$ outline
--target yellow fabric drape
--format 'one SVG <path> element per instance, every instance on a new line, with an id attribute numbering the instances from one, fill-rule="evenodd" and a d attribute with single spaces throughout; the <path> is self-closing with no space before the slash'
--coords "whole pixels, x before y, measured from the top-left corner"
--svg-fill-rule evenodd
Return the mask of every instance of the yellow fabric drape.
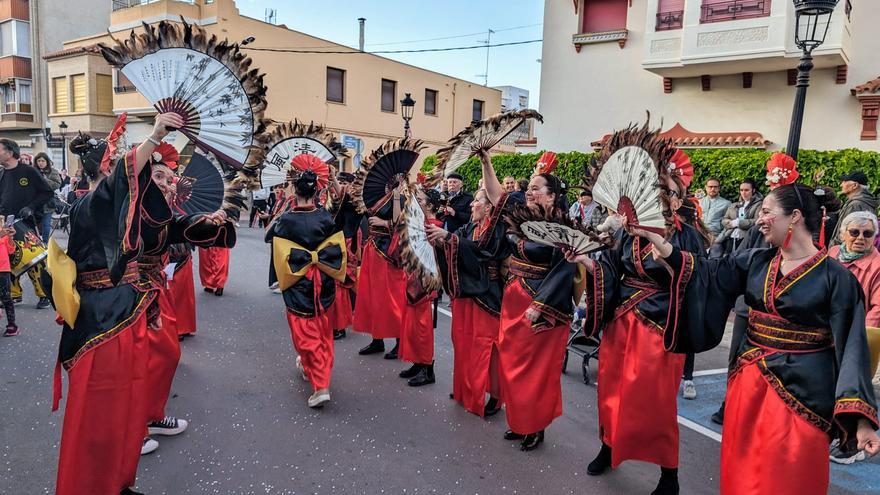
<path id="1" fill-rule="evenodd" d="M 80 297 L 76 289 L 77 272 L 75 263 L 56 242 L 55 238 L 50 238 L 48 250 L 47 268 L 52 278 L 52 295 L 56 310 L 66 323 L 72 328 L 75 324 L 80 306 Z"/>
<path id="2" fill-rule="evenodd" d="M 347 254 L 345 244 L 344 232 L 340 231 L 327 239 L 313 251 L 306 248 L 293 241 L 276 236 L 273 241 L 273 261 L 280 289 L 285 290 L 298 282 L 301 278 L 305 276 L 312 265 L 317 265 L 318 269 L 339 282 L 344 281 L 346 273 Z M 319 253 L 323 250 L 333 246 L 338 246 L 342 254 L 342 260 L 339 268 L 331 267 L 319 262 Z M 311 253 L 311 261 L 295 272 L 292 271 L 288 262 L 291 250 L 297 250 Z"/>

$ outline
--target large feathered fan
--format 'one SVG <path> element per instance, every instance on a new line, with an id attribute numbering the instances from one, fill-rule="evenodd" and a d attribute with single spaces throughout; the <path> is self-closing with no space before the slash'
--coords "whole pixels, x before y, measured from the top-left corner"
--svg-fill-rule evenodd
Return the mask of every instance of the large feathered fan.
<path id="1" fill-rule="evenodd" d="M 665 168 L 676 150 L 668 140 L 661 139 L 658 131 L 650 131 L 646 123 L 641 129 L 633 126 L 613 134 L 600 152 L 595 164 L 595 179 L 592 189 L 594 199 L 603 206 L 624 216 L 627 220 L 627 225 L 665 235 L 672 218 L 665 180 L 660 181 L 670 173 Z"/>
<path id="2" fill-rule="evenodd" d="M 535 110 L 528 109 L 524 110 L 502 113 L 481 121 L 473 123 L 447 142 L 446 146 L 437 151 L 438 162 L 437 166 L 438 172 L 442 173 L 442 177 L 447 177 L 462 165 L 471 157 L 475 155 L 481 150 L 489 150 L 500 142 L 517 128 L 525 123 L 530 119 L 535 119 L 543 123 L 543 116 Z"/>
<path id="3" fill-rule="evenodd" d="M 180 115 L 185 123 L 179 131 L 204 152 L 213 154 L 218 159 L 237 170 L 242 170 L 248 181 L 256 180 L 263 155 L 254 136 L 263 130 L 262 118 L 266 105 L 266 88 L 263 83 L 263 75 L 251 66 L 251 59 L 242 54 L 237 45 L 208 34 L 201 26 L 187 24 L 181 17 L 181 24 L 163 21 L 155 27 L 144 23 L 142 35 L 131 32 L 129 37 L 113 46 L 99 45 L 105 59 L 124 74 L 141 94 L 161 113 L 173 112 Z"/>
<path id="4" fill-rule="evenodd" d="M 517 205 L 504 217 L 512 233 L 537 243 L 558 248 L 571 250 L 575 255 L 588 254 L 605 248 L 607 246 L 599 239 L 599 232 L 571 219 L 565 212 L 555 209 L 551 212 L 540 206 L 530 207 Z"/>
<path id="5" fill-rule="evenodd" d="M 195 152 L 181 174 L 176 187 L 176 206 L 187 214 L 210 213 L 217 211 L 222 207 L 224 196 L 224 182 L 220 172 L 209 159 L 202 155 Z"/>
<path id="6" fill-rule="evenodd" d="M 361 164 L 351 189 L 352 200 L 360 213 L 364 213 L 371 209 L 395 187 L 400 183 L 408 180 L 408 176 L 423 147 L 422 141 L 406 138 L 396 140 L 391 140 L 372 152 Z"/>
<path id="7" fill-rule="evenodd" d="M 401 253 L 401 258 L 404 270 L 409 273 L 419 277 L 423 287 L 427 290 L 438 290 L 442 285 L 434 248 L 428 241 L 425 225 L 426 219 L 422 208 L 419 204 L 415 194 L 409 194 L 405 207 L 401 213 L 402 219 L 397 228 L 400 239 Z"/>
<path id="8" fill-rule="evenodd" d="M 312 122 L 308 125 L 296 121 L 279 124 L 265 136 L 267 150 L 261 175 L 262 187 L 271 187 L 285 182 L 293 158 L 302 154 L 313 155 L 329 165 L 336 165 L 340 157 L 345 157 L 349 156 L 346 148 L 338 141 L 332 133 L 326 131 L 323 127 Z"/>

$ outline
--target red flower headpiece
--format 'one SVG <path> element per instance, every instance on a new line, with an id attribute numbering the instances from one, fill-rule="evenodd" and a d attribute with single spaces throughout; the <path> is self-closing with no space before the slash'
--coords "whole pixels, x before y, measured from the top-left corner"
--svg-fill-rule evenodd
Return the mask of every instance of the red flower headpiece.
<path id="1" fill-rule="evenodd" d="M 427 175 L 422 172 L 418 172 L 417 175 L 417 183 L 420 185 L 424 185 L 428 178 Z"/>
<path id="2" fill-rule="evenodd" d="M 783 153 L 774 153 L 766 164 L 767 175 L 766 176 L 766 183 L 771 190 L 781 186 L 793 183 L 798 179 L 799 173 L 797 170 L 797 162 L 789 156 Z"/>
<path id="3" fill-rule="evenodd" d="M 555 170 L 558 164 L 557 155 L 553 152 L 546 151 L 542 155 L 536 165 L 536 174 L 551 173 Z"/>
<path id="4" fill-rule="evenodd" d="M 126 125 L 127 113 L 123 113 L 119 117 L 113 128 L 106 139 L 107 145 L 100 164 L 100 171 L 107 175 L 110 175 L 110 164 L 111 160 L 116 159 L 120 140 L 125 133 L 126 129 Z"/>
<path id="5" fill-rule="evenodd" d="M 304 172 L 305 171 L 313 171 L 317 176 L 317 189 L 320 190 L 326 188 L 329 182 L 329 166 L 319 158 L 310 154 L 301 154 L 294 157 L 291 162 L 292 171 Z"/>
<path id="6" fill-rule="evenodd" d="M 159 146 L 156 147 L 151 156 L 152 162 L 155 163 L 161 163 L 167 166 L 172 170 L 176 170 L 177 168 L 180 157 L 178 151 L 170 144 L 166 142 L 161 142 Z"/>
<path id="7" fill-rule="evenodd" d="M 667 166 L 669 173 L 678 177 L 685 188 L 689 187 L 692 181 L 694 174 L 693 166 L 687 154 L 680 149 L 676 149 Z"/>

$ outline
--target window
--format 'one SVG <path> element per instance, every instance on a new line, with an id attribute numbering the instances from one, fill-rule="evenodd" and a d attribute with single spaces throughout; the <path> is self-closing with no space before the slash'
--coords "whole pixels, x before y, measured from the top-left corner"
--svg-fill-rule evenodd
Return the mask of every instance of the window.
<path id="1" fill-rule="evenodd" d="M 70 113 L 68 85 L 66 77 L 59 77 L 52 80 L 53 97 L 54 109 L 54 113 Z"/>
<path id="2" fill-rule="evenodd" d="M 73 103 L 72 112 L 87 112 L 87 87 L 85 74 L 79 74 L 71 76 L 72 98 Z"/>
<path id="3" fill-rule="evenodd" d="M 519 107 L 524 109 L 528 107 L 528 97 L 524 95 L 520 95 L 519 98 Z"/>
<path id="4" fill-rule="evenodd" d="M 426 89 L 425 94 L 424 113 L 427 115 L 437 115 L 437 99 L 438 91 L 430 89 Z"/>
<path id="5" fill-rule="evenodd" d="M 474 99 L 472 107 L 472 121 L 479 121 L 483 119 L 484 101 Z"/>
<path id="6" fill-rule="evenodd" d="M 112 76 L 108 75 L 98 74 L 96 77 L 96 91 L 97 105 L 96 109 L 98 113 L 112 113 L 113 107 L 113 95 Z"/>
<path id="7" fill-rule="evenodd" d="M 7 84 L 0 85 L 0 103 L 2 103 L 2 107 L 0 107 L 0 113 L 10 113 L 15 112 L 15 100 L 13 83 L 11 81 Z"/>
<path id="8" fill-rule="evenodd" d="M 113 69 L 113 75 L 115 78 L 115 83 L 113 89 L 114 93 L 123 93 L 136 92 L 136 89 L 131 81 L 122 72 L 117 69 Z"/>
<path id="9" fill-rule="evenodd" d="M 24 57 L 30 57 L 30 40 L 29 23 L 20 21 L 15 21 L 15 30 L 16 34 L 15 49 L 15 54 Z"/>
<path id="10" fill-rule="evenodd" d="M 622 30 L 626 28 L 627 13 L 629 6 L 629 0 L 584 0 L 584 7 L 582 11 L 582 33 L 596 33 Z"/>
<path id="11" fill-rule="evenodd" d="M 326 78 L 326 100 L 331 102 L 344 103 L 344 91 L 345 71 L 343 70 L 330 67 L 327 67 Z"/>
<path id="12" fill-rule="evenodd" d="M 381 110 L 388 112 L 396 112 L 396 81 L 386 80 L 388 79 L 381 79 Z"/>
<path id="13" fill-rule="evenodd" d="M 32 113 L 31 84 L 29 81 L 17 80 L 18 113 Z"/>
<path id="14" fill-rule="evenodd" d="M 700 23 L 719 22 L 758 17 L 765 17 L 770 15 L 771 0 L 702 0 Z"/>
<path id="15" fill-rule="evenodd" d="M 658 10 L 656 20 L 655 31 L 681 29 L 683 26 L 684 0 L 659 0 L 658 5 Z"/>
<path id="16" fill-rule="evenodd" d="M 25 57 L 30 57 L 30 46 L 29 25 L 27 22 L 16 20 L 10 20 L 0 24 L 0 56 L 9 56 L 13 55 Z"/>

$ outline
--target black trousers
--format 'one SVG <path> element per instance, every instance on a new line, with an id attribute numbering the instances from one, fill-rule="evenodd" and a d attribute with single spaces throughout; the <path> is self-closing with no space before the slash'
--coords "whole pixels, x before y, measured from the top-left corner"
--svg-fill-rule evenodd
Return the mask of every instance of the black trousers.
<path id="1" fill-rule="evenodd" d="M 10 272 L 0 272 L 0 303 L 6 313 L 7 322 L 7 326 L 16 326 L 14 304 L 11 295 L 11 276 Z"/>

